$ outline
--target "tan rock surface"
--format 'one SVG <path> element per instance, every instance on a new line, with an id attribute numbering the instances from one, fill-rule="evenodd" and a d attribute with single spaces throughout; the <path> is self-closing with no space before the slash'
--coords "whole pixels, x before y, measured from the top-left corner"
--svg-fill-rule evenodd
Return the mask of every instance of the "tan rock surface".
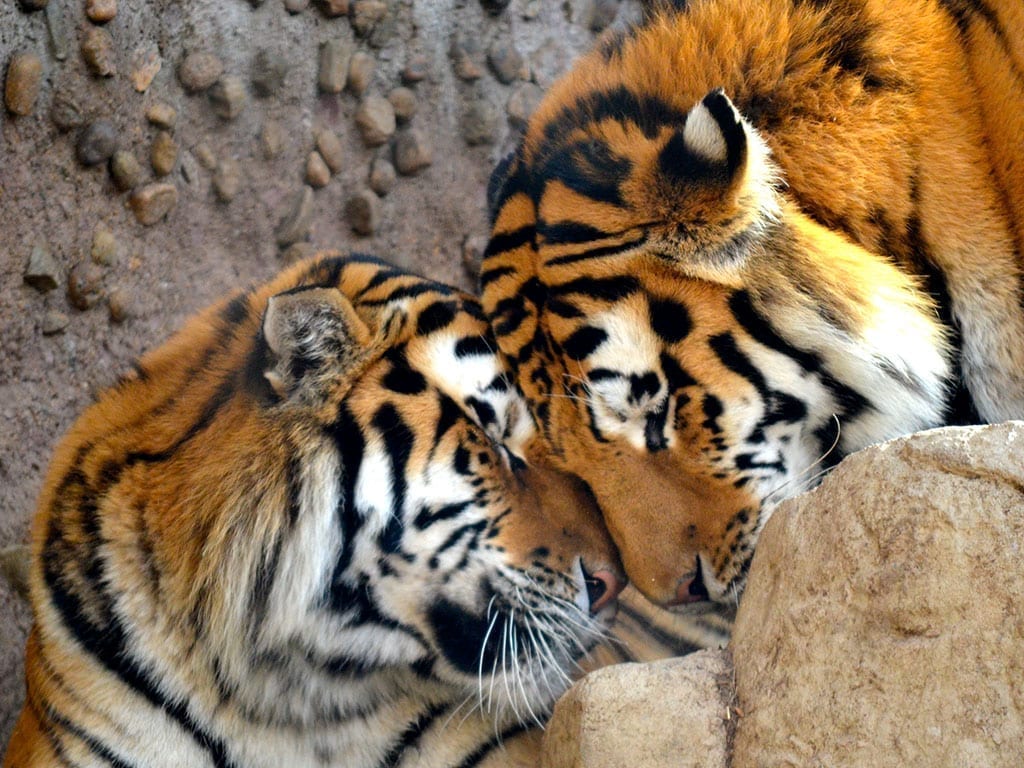
<path id="1" fill-rule="evenodd" d="M 733 768 L 753 766 L 929 766 L 1021 766 L 1024 756 L 1024 422 L 985 427 L 935 430 L 874 447 L 848 458 L 815 492 L 790 500 L 777 511 L 764 530 L 736 622 L 732 646 L 741 718 L 735 734 Z"/>
<path id="2" fill-rule="evenodd" d="M 727 708 L 731 700 L 731 666 L 725 651 L 702 651 L 682 658 L 643 664 L 623 664 L 594 671 L 575 685 L 558 703 L 544 736 L 541 768 L 725 768 L 728 720 Z"/>

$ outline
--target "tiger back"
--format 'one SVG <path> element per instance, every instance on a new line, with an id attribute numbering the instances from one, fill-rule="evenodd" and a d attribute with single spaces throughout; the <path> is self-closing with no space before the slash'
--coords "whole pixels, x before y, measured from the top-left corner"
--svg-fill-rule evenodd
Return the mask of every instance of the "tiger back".
<path id="1" fill-rule="evenodd" d="M 500 363 L 490 331 L 474 298 L 370 258 L 330 256 L 297 265 L 259 288 L 238 293 L 199 315 L 107 392 L 78 419 L 55 452 L 34 519 L 31 588 L 34 622 L 27 645 L 27 700 L 5 756 L 7 768 L 42 766 L 451 766 L 536 765 L 539 726 L 585 652 L 605 637 L 622 581 L 618 557 L 579 481 L 523 462 L 532 427 Z"/>
<path id="2" fill-rule="evenodd" d="M 484 306 L 540 430 L 551 464 L 584 480 L 594 494 L 632 581 L 650 600 L 683 612 L 734 604 L 743 588 L 759 532 L 779 501 L 811 485 L 845 455 L 874 442 L 941 424 L 1024 418 L 1024 173 L 1024 6 L 1015 0 L 692 0 L 628 30 L 611 32 L 546 94 L 517 149 L 495 170 L 489 192 L 494 224 L 479 276 Z"/>

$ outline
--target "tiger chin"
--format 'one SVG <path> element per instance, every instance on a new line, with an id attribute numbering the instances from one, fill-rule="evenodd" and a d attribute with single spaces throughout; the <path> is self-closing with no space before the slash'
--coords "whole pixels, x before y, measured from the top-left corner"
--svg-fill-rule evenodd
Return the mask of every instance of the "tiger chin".
<path id="1" fill-rule="evenodd" d="M 611 32 L 546 94 L 516 150 L 494 170 L 489 192 L 494 227 L 479 276 L 484 307 L 539 429 L 551 464 L 584 480 L 595 495 L 632 583 L 654 602 L 684 613 L 735 604 L 744 586 L 758 535 L 778 502 L 810 486 L 843 456 L 878 441 L 930 427 L 1024 417 L 1024 72 L 1019 45 L 1024 28 L 1018 0 L 965 3 L 942 0 L 696 0 L 658 11 L 636 28 Z"/>
<path id="2" fill-rule="evenodd" d="M 623 582 L 620 561 L 581 482 L 523 462 L 532 426 L 507 379 L 479 305 L 467 295 L 368 258 L 330 256 L 294 266 L 263 286 L 231 296 L 196 317 L 87 409 L 56 449 L 34 521 L 31 585 L 34 624 L 26 647 L 27 698 L 3 763 L 10 768 L 38 766 L 383 766 L 536 765 L 539 728 L 586 652 L 605 638 Z"/>

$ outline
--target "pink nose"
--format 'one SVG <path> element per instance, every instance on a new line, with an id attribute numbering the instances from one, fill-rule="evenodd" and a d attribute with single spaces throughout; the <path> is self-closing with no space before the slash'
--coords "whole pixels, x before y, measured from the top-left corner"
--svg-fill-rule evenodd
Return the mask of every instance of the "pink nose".
<path id="1" fill-rule="evenodd" d="M 615 600 L 627 584 L 610 570 L 603 569 L 590 574 L 584 570 L 584 577 L 588 596 L 590 603 L 590 614 L 595 614 Z"/>
<path id="2" fill-rule="evenodd" d="M 666 605 L 675 606 L 710 600 L 710 595 L 708 593 L 699 569 L 682 577 L 678 583 L 675 599 Z"/>

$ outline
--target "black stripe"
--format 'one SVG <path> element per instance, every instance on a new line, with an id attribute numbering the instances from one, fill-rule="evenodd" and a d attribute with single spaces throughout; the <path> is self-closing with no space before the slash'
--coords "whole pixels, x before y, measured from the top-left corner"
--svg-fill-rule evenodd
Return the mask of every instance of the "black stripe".
<path id="1" fill-rule="evenodd" d="M 664 125 L 682 125 L 686 114 L 659 98 L 630 91 L 626 86 L 620 85 L 606 91 L 597 91 L 579 97 L 574 104 L 563 108 L 556 117 L 545 126 L 544 133 L 548 143 L 555 141 L 564 135 L 606 119 L 614 119 L 620 122 L 632 122 L 639 126 L 648 139 L 654 139 Z"/>
<path id="2" fill-rule="evenodd" d="M 496 748 L 502 748 L 504 741 L 529 730 L 531 726 L 524 724 L 520 724 L 511 727 L 503 731 L 489 740 L 468 756 L 456 768 L 473 768 L 478 765 Z"/>
<path id="3" fill-rule="evenodd" d="M 404 512 L 407 488 L 407 466 L 416 438 L 415 434 L 404 421 L 396 408 L 391 403 L 385 403 L 376 411 L 370 424 L 380 433 L 385 445 L 385 450 L 390 462 L 390 479 L 392 502 L 388 523 L 379 536 L 379 543 L 383 551 L 390 553 L 398 552 L 404 528 Z"/>
<path id="4" fill-rule="evenodd" d="M 435 704 L 422 714 L 405 729 L 396 742 L 378 765 L 382 768 L 393 768 L 398 765 L 403 755 L 418 742 L 426 730 L 448 709 L 448 704 Z"/>
<path id="5" fill-rule="evenodd" d="M 631 606 L 624 602 L 620 602 L 618 608 L 619 612 L 637 624 L 643 633 L 652 636 L 656 641 L 670 649 L 673 656 L 682 656 L 697 651 L 702 650 L 703 646 L 693 644 L 657 626 L 645 616 L 638 612 Z"/>
<path id="6" fill-rule="evenodd" d="M 584 326 L 575 331 L 563 342 L 562 347 L 566 355 L 572 360 L 580 361 L 585 359 L 595 352 L 597 348 L 607 340 L 608 336 L 607 332 L 600 328 L 591 326 Z"/>
<path id="7" fill-rule="evenodd" d="M 542 222 L 538 222 L 537 229 L 539 235 L 546 245 L 558 245 L 586 243 L 613 237 L 618 233 L 605 231 L 581 222 L 569 221 L 564 221 L 553 224 L 549 224 Z"/>
<path id="8" fill-rule="evenodd" d="M 479 279 L 479 287 L 481 291 L 485 289 L 492 282 L 508 275 L 514 274 L 518 271 L 512 267 L 507 266 L 490 269 L 485 269 L 481 271 Z"/>
<path id="9" fill-rule="evenodd" d="M 463 337 L 455 344 L 455 351 L 456 357 L 461 358 L 476 356 L 493 356 L 495 353 L 495 343 L 493 339 L 489 339 L 484 336 Z"/>
<path id="10" fill-rule="evenodd" d="M 600 278 L 582 277 L 563 283 L 552 285 L 548 288 L 552 295 L 562 297 L 574 294 L 578 294 L 607 302 L 613 302 L 618 301 L 640 290 L 640 282 L 637 278 L 628 276 L 616 276 L 618 277 Z"/>
<path id="11" fill-rule="evenodd" d="M 485 249 L 483 256 L 484 262 L 492 256 L 517 249 L 534 241 L 535 227 L 532 222 L 511 231 L 492 235 Z"/>
<path id="12" fill-rule="evenodd" d="M 554 257 L 546 262 L 547 266 L 556 266 L 575 263 L 586 260 L 601 258 L 620 254 L 640 246 L 646 241 L 646 237 L 641 237 L 627 242 L 588 249 L 581 252 Z"/>
<path id="13" fill-rule="evenodd" d="M 89 618 L 91 612 L 86 609 L 78 595 L 65 587 L 61 572 L 60 542 L 65 538 L 53 519 L 50 526 L 43 557 L 44 576 L 54 608 L 59 612 L 66 627 L 82 647 L 90 653 L 112 673 L 146 699 L 152 706 L 165 712 L 202 748 L 208 752 L 215 766 L 221 768 L 235 765 L 228 758 L 226 745 L 199 725 L 189 713 L 186 703 L 164 696 L 155 680 L 145 671 L 129 648 L 127 634 L 112 608 L 114 598 L 105 592 L 97 592 L 94 597 L 100 602 L 100 613 L 104 617 L 102 626 L 94 625 Z M 106 584 L 105 579 L 96 585 Z"/>
<path id="14" fill-rule="evenodd" d="M 417 334 L 425 336 L 443 329 L 452 323 L 456 317 L 458 308 L 454 301 L 440 301 L 432 304 L 422 310 L 417 321 Z"/>
<path id="15" fill-rule="evenodd" d="M 339 481 L 340 487 L 338 507 L 336 514 L 341 532 L 342 545 L 332 578 L 332 583 L 324 597 L 324 602 L 338 609 L 345 608 L 344 604 L 338 605 L 343 596 L 335 591 L 340 588 L 343 575 L 350 563 L 360 522 L 359 515 L 355 507 L 355 486 L 364 455 L 365 443 L 361 428 L 346 405 L 341 405 L 336 421 L 327 430 L 338 451 L 341 468 Z"/>
<path id="16" fill-rule="evenodd" d="M 436 523 L 454 518 L 466 510 L 473 502 L 471 501 L 461 501 L 447 504 L 438 508 L 428 507 L 422 508 L 417 514 L 413 521 L 413 525 L 420 530 L 424 530 Z"/>

